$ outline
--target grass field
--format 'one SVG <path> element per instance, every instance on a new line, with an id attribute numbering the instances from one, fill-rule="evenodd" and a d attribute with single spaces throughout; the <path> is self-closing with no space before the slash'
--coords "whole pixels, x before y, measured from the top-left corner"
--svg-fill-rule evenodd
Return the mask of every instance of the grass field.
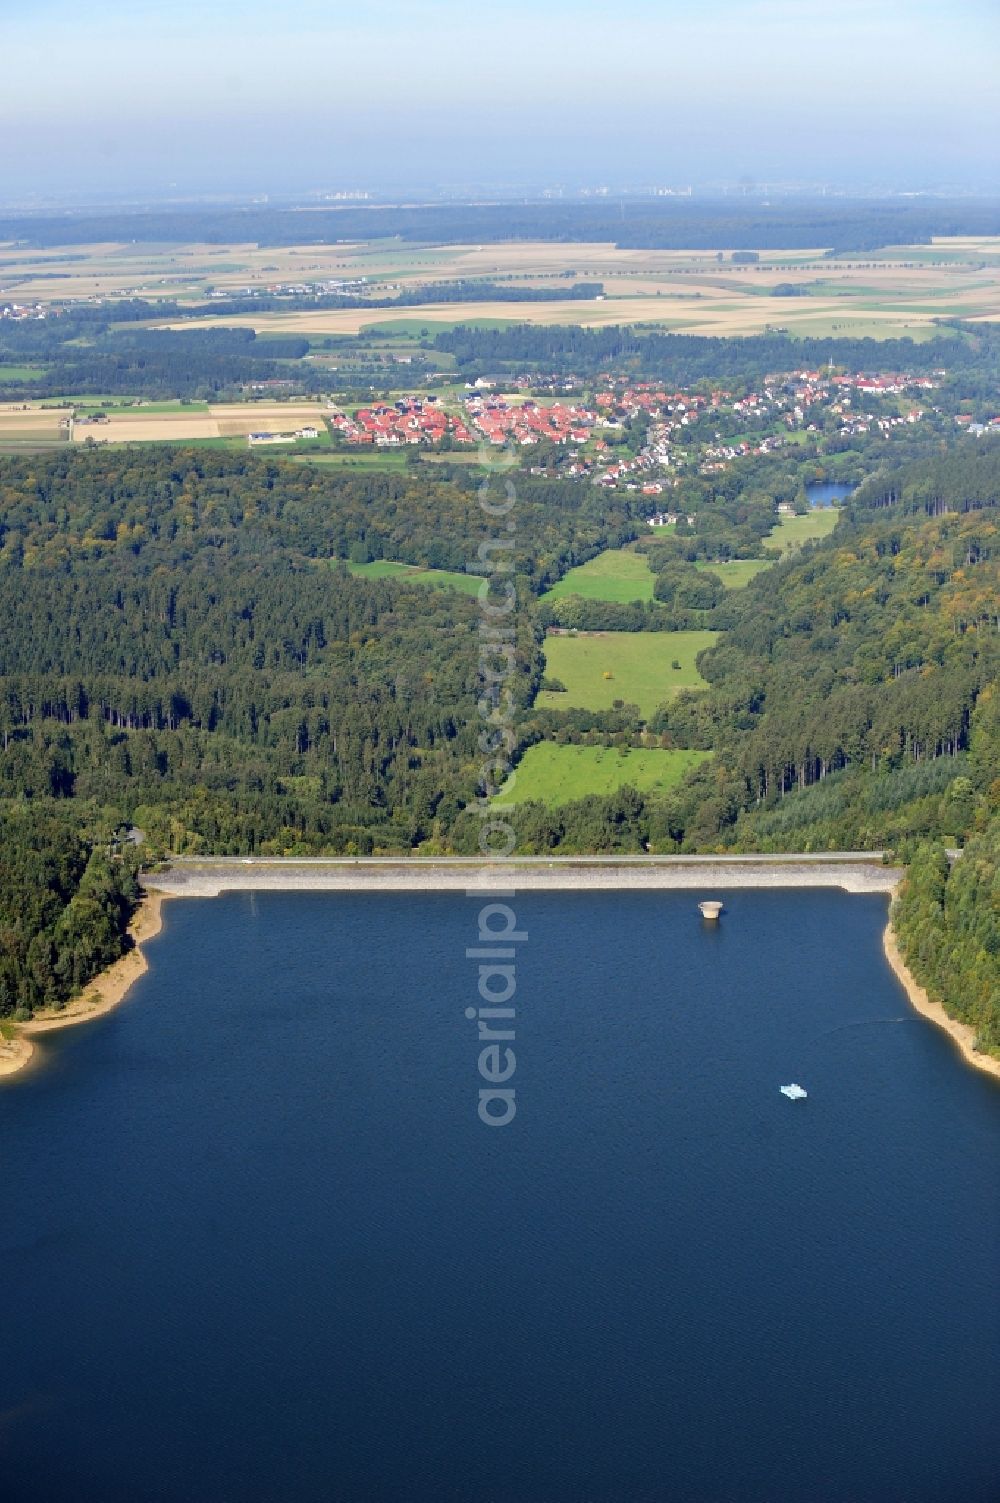
<path id="1" fill-rule="evenodd" d="M 5 364 L 0 361 L 0 383 L 10 381 L 28 381 L 33 380 L 43 374 L 46 367 L 39 365 L 27 365 Z"/>
<path id="2" fill-rule="evenodd" d="M 567 709 L 578 707 L 599 710 L 612 708 L 615 699 L 635 704 L 646 717 L 679 689 L 701 686 L 704 682 L 694 663 L 698 653 L 714 644 L 719 633 L 712 631 L 604 633 L 547 636 L 545 643 L 546 674 L 563 682 L 566 691 L 541 691 L 535 701 L 540 708 Z M 671 666 L 676 659 L 680 667 Z"/>
<path id="3" fill-rule="evenodd" d="M 634 748 L 622 749 L 587 746 L 562 746 L 543 741 L 529 748 L 512 776 L 496 796 L 494 803 L 507 806 L 532 800 L 554 807 L 590 795 L 608 795 L 627 785 L 644 792 L 663 793 L 676 786 L 689 771 L 712 754 L 701 751 Z"/>
<path id="4" fill-rule="evenodd" d="M 694 564 L 697 569 L 713 573 L 720 578 L 727 589 L 742 589 L 759 573 L 770 566 L 771 560 L 741 559 L 718 563 L 713 563 L 701 561 Z"/>
<path id="5" fill-rule="evenodd" d="M 427 319 L 417 316 L 402 318 L 385 318 L 361 325 L 360 334 L 401 335 L 411 338 L 418 338 L 425 333 L 445 331 L 460 327 L 492 328 L 497 329 L 515 326 L 516 320 L 497 317 L 485 317 L 453 318 L 452 322 L 435 317 L 432 328 Z"/>
<path id="6" fill-rule="evenodd" d="M 652 600 L 654 578 L 643 555 L 627 549 L 605 551 L 581 566 L 572 569 L 541 598 L 552 600 L 574 595 L 589 599 L 623 603 Z"/>
<path id="7" fill-rule="evenodd" d="M 608 550 L 569 572 L 541 597 L 550 601 L 573 595 L 588 599 L 620 603 L 653 600 L 654 575 L 650 571 L 646 555 L 631 549 Z M 694 567 L 717 574 L 727 589 L 744 588 L 755 575 L 770 566 L 770 560 L 736 560 L 723 563 L 698 562 Z"/>
<path id="8" fill-rule="evenodd" d="M 835 528 L 839 515 L 838 508 L 832 507 L 816 507 L 805 515 L 783 516 L 765 542 L 765 548 L 769 551 L 784 554 L 799 547 L 807 541 L 828 536 Z"/>
<path id="9" fill-rule="evenodd" d="M 384 560 L 378 560 L 365 564 L 346 563 L 349 572 L 360 577 L 377 579 L 392 578 L 439 588 L 452 588 L 471 595 L 477 595 L 482 582 L 480 578 L 459 572 L 434 569 L 423 569 L 408 564 Z"/>
<path id="10" fill-rule="evenodd" d="M 123 402 L 121 398 L 105 400 L 86 398 L 73 398 L 73 404 L 77 412 L 103 411 L 109 413 L 120 413 L 125 416 L 131 415 L 139 418 L 152 415 L 175 414 L 187 415 L 208 413 L 210 409 L 208 402 L 198 401 L 184 401 L 142 402 L 141 406 Z"/>

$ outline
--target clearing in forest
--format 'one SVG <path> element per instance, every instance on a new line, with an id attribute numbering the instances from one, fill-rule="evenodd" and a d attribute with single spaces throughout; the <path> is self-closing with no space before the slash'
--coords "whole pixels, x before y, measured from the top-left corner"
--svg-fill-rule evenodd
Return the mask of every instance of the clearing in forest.
<path id="1" fill-rule="evenodd" d="M 706 751 L 567 745 L 542 742 L 529 747 L 514 773 L 496 797 L 495 803 L 506 806 L 535 800 L 552 807 L 592 795 L 607 796 L 628 785 L 642 792 L 663 793 L 678 785 L 688 772 L 711 755 Z"/>
<path id="2" fill-rule="evenodd" d="M 545 593 L 543 600 L 554 600 L 573 595 L 589 599 L 620 603 L 652 600 L 654 579 L 644 555 L 628 549 L 606 550 L 587 562 L 571 570 Z"/>
<path id="3" fill-rule="evenodd" d="M 840 511 L 835 507 L 814 507 L 805 515 L 783 516 L 765 542 L 766 551 L 784 554 L 797 548 L 807 541 L 820 539 L 830 535 L 836 526 Z"/>
<path id="4" fill-rule="evenodd" d="M 636 705 L 645 717 L 680 689 L 700 687 L 705 683 L 696 666 L 697 654 L 714 644 L 719 634 L 713 630 L 665 632 L 550 633 L 545 640 L 546 676 L 562 682 L 565 691 L 541 690 L 535 702 L 540 708 L 559 709 L 582 708 L 601 710 L 612 708 L 616 699 Z"/>

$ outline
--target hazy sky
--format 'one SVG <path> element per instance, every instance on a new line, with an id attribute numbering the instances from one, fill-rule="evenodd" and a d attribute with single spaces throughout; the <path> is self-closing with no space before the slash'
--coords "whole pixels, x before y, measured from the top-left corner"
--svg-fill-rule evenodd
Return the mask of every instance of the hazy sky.
<path id="1" fill-rule="evenodd" d="M 992 0 L 763 0 L 614 0 L 507 0 L 487 5 L 468 0 L 284 0 L 33 0 L 32 6 L 1 0 L 0 196 L 52 190 L 258 190 L 479 183 L 631 183 L 794 178 L 910 187 L 947 183 L 993 188 L 1000 185 L 1000 2 Z"/>

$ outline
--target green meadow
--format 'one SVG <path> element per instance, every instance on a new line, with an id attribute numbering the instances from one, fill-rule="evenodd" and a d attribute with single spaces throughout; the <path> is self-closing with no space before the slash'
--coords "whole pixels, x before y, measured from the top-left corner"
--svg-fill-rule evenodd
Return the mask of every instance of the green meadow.
<path id="1" fill-rule="evenodd" d="M 679 689 L 703 686 L 704 682 L 694 662 L 698 654 L 715 643 L 718 632 L 706 631 L 614 633 L 547 635 L 545 642 L 546 675 L 564 683 L 565 691 L 541 691 L 536 698 L 537 707 L 553 709 L 587 708 L 596 710 L 611 709 L 616 699 L 637 705 L 643 715 L 648 716 Z"/>
<path id="2" fill-rule="evenodd" d="M 483 581 L 479 577 L 454 571 L 426 568 L 385 560 L 377 560 L 365 564 L 347 563 L 348 572 L 360 577 L 377 579 L 390 578 L 440 588 L 451 588 L 476 596 Z"/>
<path id="3" fill-rule="evenodd" d="M 631 786 L 642 792 L 667 792 L 678 784 L 690 770 L 712 754 L 703 751 L 561 745 L 549 741 L 530 746 L 512 776 L 496 796 L 495 803 L 506 806 L 535 800 L 553 807 L 590 795 L 607 796 L 626 786 Z"/>
<path id="4" fill-rule="evenodd" d="M 106 401 L 89 398 L 73 398 L 72 403 L 79 412 L 104 411 L 118 415 L 137 416 L 158 415 L 170 413 L 207 413 L 210 409 L 209 403 L 201 401 L 128 402 L 119 398 Z"/>
<path id="5" fill-rule="evenodd" d="M 159 439 L 155 440 L 127 439 L 116 441 L 115 447 L 152 443 L 170 443 L 182 448 L 190 448 L 227 450 L 245 450 L 247 446 L 246 438 L 239 436 L 229 437 L 189 437 L 181 439 Z M 289 445 L 285 449 L 286 456 L 293 451 L 293 446 Z"/>
<path id="6" fill-rule="evenodd" d="M 807 541 L 820 539 L 829 536 L 835 528 L 840 511 L 835 507 L 815 507 L 806 515 L 782 516 L 765 543 L 767 550 L 784 554 L 799 547 Z"/>
<path id="7" fill-rule="evenodd" d="M 853 318 L 848 315 L 852 305 L 845 300 L 845 314 L 796 320 L 788 329 L 790 339 L 805 338 L 870 338 L 876 341 L 891 339 L 909 339 L 916 343 L 926 342 L 941 336 L 947 337 L 953 332 L 937 324 L 909 322 L 904 319 L 879 321 L 863 318 Z"/>
<path id="8" fill-rule="evenodd" d="M 0 382 L 11 381 L 29 381 L 37 379 L 44 374 L 46 368 L 38 365 L 27 365 L 5 364 L 0 361 Z"/>
<path id="9" fill-rule="evenodd" d="M 378 336 L 395 334 L 415 338 L 463 327 L 486 329 L 502 329 L 516 326 L 516 319 L 482 317 L 456 318 L 452 320 L 429 319 L 412 316 L 377 321 L 360 328 L 361 335 Z"/>
<path id="10" fill-rule="evenodd" d="M 772 561 L 768 559 L 739 559 L 717 563 L 700 561 L 695 564 L 695 568 L 717 575 L 727 589 L 742 589 L 761 571 L 771 566 Z"/>
<path id="11" fill-rule="evenodd" d="M 643 555 L 630 550 L 606 550 L 584 564 L 572 569 L 541 597 L 547 601 L 573 595 L 585 598 L 620 603 L 652 600 L 654 578 Z"/>

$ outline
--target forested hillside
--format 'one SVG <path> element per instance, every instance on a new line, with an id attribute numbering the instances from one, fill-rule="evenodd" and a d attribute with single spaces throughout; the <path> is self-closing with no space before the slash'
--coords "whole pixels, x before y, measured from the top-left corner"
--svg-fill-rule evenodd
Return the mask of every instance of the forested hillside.
<path id="1" fill-rule="evenodd" d="M 478 557 L 479 544 L 496 532 L 478 503 L 482 475 L 457 469 L 437 475 L 376 471 L 356 475 L 265 459 L 248 451 L 188 450 L 157 446 L 65 451 L 31 459 L 0 459 L 0 566 L 84 569 L 100 558 L 152 557 L 158 547 L 183 555 L 187 546 L 254 556 L 281 552 L 300 559 L 393 559 L 428 567 L 487 572 Z M 517 572 L 539 589 L 577 562 L 635 531 L 632 499 L 579 482 L 556 481 L 518 473 L 515 548 Z"/>
<path id="2" fill-rule="evenodd" d="M 101 866 L 109 830 L 132 821 L 146 833 L 146 852 L 294 853 L 476 850 L 476 823 L 462 810 L 475 794 L 478 768 L 476 599 L 454 589 L 351 575 L 341 560 L 396 559 L 438 568 L 485 570 L 477 545 L 492 533 L 473 478 L 460 472 L 345 475 L 244 454 L 159 448 L 87 451 L 0 461 L 0 792 L 10 847 L 24 872 L 41 860 L 48 875 L 3 886 L 0 1012 L 64 995 L 118 945 L 128 902 Z M 927 837 L 955 843 L 988 830 L 1000 802 L 995 684 L 1000 664 L 1000 447 L 968 443 L 875 474 L 860 488 L 833 536 L 780 562 L 726 599 L 677 544 L 660 544 L 660 596 L 631 627 L 721 626 L 721 640 L 698 660 L 709 688 L 676 696 L 644 718 L 623 702 L 606 711 L 535 709 L 548 607 L 533 600 L 571 565 L 636 534 L 630 496 L 520 474 L 514 539 L 520 601 L 513 691 L 521 749 L 540 739 L 694 748 L 714 754 L 677 789 L 661 796 L 623 790 L 554 809 L 527 802 L 510 811 L 522 851 L 777 850 L 887 846 L 908 855 Z M 964 876 L 938 917 L 939 928 L 970 911 Z M 729 530 L 743 526 L 740 497 L 708 501 Z M 924 967 L 931 982 L 942 973 L 943 940 Z M 706 592 L 704 609 L 687 601 L 690 581 Z M 949 950 L 968 955 L 979 928 Z M 19 908 L 18 891 L 48 896 Z M 29 946 L 44 931 L 46 960 Z"/>
<path id="3" fill-rule="evenodd" d="M 108 826 L 94 828 L 85 810 L 66 811 L 43 804 L 0 806 L 0 1016 L 28 1016 L 35 1007 L 62 1004 L 83 984 L 122 953 L 128 921 L 138 895 L 134 857 L 110 854 L 112 832 Z"/>
<path id="4" fill-rule="evenodd" d="M 0 462 L 0 805 L 4 813 L 0 921 L 0 1015 L 62 1000 L 120 951 L 131 898 L 127 862 L 108 853 L 111 830 L 132 820 L 144 830 L 147 860 L 159 850 L 291 852 L 405 850 L 436 837 L 473 793 L 476 773 L 477 602 L 462 592 L 352 577 L 336 557 L 383 552 L 422 563 L 474 564 L 485 521 L 472 484 L 386 478 L 341 481 L 249 456 L 146 450 L 83 452 Z M 608 535 L 607 498 L 594 495 L 576 531 L 563 514 L 572 497 L 540 486 L 524 498 L 521 554 L 556 569 L 566 549 L 600 547 Z M 524 704 L 540 668 L 534 638 L 522 622 L 513 693 Z"/>
<path id="5" fill-rule="evenodd" d="M 550 810 L 524 803 L 515 813 L 529 849 L 585 848 L 597 838 L 605 849 L 821 849 L 896 846 L 922 834 L 961 835 L 970 814 L 947 793 L 955 777 L 975 774 L 978 799 L 986 798 L 989 784 L 982 760 L 990 737 L 976 735 L 984 689 L 996 680 L 1000 663 L 1000 552 L 997 499 L 1000 494 L 1000 450 L 962 445 L 943 458 L 906 466 L 861 490 L 831 538 L 771 568 L 701 623 L 726 627 L 718 644 L 698 659 L 710 690 L 684 693 L 661 706 L 646 727 L 662 744 L 713 750 L 714 758 L 665 801 L 628 795 Z M 526 717 L 524 739 L 577 737 L 579 713 L 547 710 Z M 895 487 L 901 502 L 884 506 L 883 495 Z"/>
<path id="6" fill-rule="evenodd" d="M 471 793 L 476 688 L 476 601 L 463 593 L 353 577 L 334 559 L 358 549 L 453 567 L 472 559 L 485 521 L 472 486 L 381 477 L 333 481 L 314 470 L 235 456 L 142 450 L 7 462 L 0 467 L 0 609 L 7 624 L 0 646 L 0 788 L 7 797 L 83 798 L 124 809 L 163 847 L 243 851 L 406 849 L 432 833 L 439 804 Z M 524 501 L 523 547 L 553 566 L 567 546 L 563 491 L 550 501 L 543 489 Z M 534 639 L 523 622 L 517 693 L 526 702 L 537 667 Z M 606 525 L 599 514 L 579 526 L 598 547 Z"/>
<path id="7" fill-rule="evenodd" d="M 978 1047 L 1000 1056 L 1000 818 L 994 818 L 982 833 L 971 837 L 961 860 L 951 866 L 941 845 L 922 845 L 911 862 L 894 913 L 894 924 L 909 967 L 934 998 L 943 1002 L 948 1012 L 974 1028 Z"/>

